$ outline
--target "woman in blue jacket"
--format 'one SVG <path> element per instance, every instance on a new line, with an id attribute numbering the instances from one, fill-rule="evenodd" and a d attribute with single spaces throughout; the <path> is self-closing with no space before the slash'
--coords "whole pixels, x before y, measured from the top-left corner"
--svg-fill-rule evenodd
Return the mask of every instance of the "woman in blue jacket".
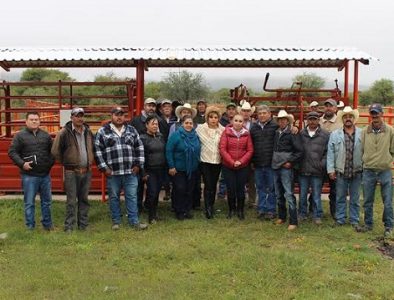
<path id="1" fill-rule="evenodd" d="M 189 116 L 185 116 L 181 121 L 181 127 L 176 132 L 171 135 L 166 147 L 166 156 L 169 169 L 169 173 L 172 177 L 174 193 L 173 198 L 173 206 L 178 220 L 189 219 L 193 217 L 190 212 L 192 208 L 193 193 L 200 159 L 200 142 L 195 130 L 193 127 L 193 119 Z"/>

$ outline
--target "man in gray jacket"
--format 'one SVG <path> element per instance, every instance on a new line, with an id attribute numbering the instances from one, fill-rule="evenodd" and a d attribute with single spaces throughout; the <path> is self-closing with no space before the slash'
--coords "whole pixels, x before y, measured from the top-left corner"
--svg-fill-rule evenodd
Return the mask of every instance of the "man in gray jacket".
<path id="1" fill-rule="evenodd" d="M 321 193 L 323 178 L 326 168 L 326 163 L 327 145 L 329 137 L 329 133 L 320 127 L 319 122 L 319 113 L 314 111 L 307 114 L 307 127 L 300 132 L 300 135 L 304 150 L 304 155 L 301 163 L 299 180 L 300 188 L 299 216 L 300 220 L 305 219 L 307 215 L 307 196 L 310 187 L 312 191 L 313 207 L 313 219 L 316 225 L 320 225 L 323 214 L 321 199 Z"/>
<path id="2" fill-rule="evenodd" d="M 12 160 L 20 169 L 22 180 L 22 185 L 24 196 L 24 201 L 25 223 L 28 229 L 33 230 L 35 227 L 35 197 L 38 192 L 40 193 L 42 218 L 41 222 L 45 230 L 49 231 L 53 228 L 51 216 L 51 205 L 52 201 L 51 186 L 51 179 L 49 173 L 54 163 L 54 159 L 51 153 L 52 140 L 49 134 L 45 131 L 39 128 L 40 124 L 40 117 L 38 112 L 28 112 L 26 115 L 26 128 L 17 133 L 14 137 L 8 152 L 9 156 Z"/>

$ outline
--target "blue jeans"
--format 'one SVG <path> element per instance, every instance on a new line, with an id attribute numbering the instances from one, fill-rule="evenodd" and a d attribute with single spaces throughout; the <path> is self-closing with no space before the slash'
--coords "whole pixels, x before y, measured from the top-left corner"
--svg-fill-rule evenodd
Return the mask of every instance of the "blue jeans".
<path id="1" fill-rule="evenodd" d="M 33 229 L 35 226 L 35 197 L 38 192 L 40 193 L 41 205 L 41 213 L 42 217 L 41 222 L 44 228 L 48 228 L 52 227 L 51 210 L 52 195 L 51 194 L 51 179 L 49 174 L 45 176 L 41 177 L 35 176 L 31 176 L 26 174 L 22 174 L 22 186 L 24 194 L 24 201 L 25 223 L 29 229 Z"/>
<path id="2" fill-rule="evenodd" d="M 299 213 L 301 217 L 306 217 L 308 212 L 307 208 L 307 204 L 308 200 L 307 200 L 309 188 L 311 187 L 311 193 L 313 204 L 314 209 L 313 210 L 313 218 L 318 219 L 322 218 L 323 214 L 321 199 L 321 194 L 323 178 L 322 177 L 307 175 L 309 176 L 301 175 L 299 177 L 300 192 L 299 209 Z"/>
<path id="3" fill-rule="evenodd" d="M 255 181 L 257 189 L 258 195 L 258 211 L 261 213 L 272 213 L 276 215 L 276 197 L 274 187 L 274 170 L 270 167 L 259 167 L 255 169 Z"/>
<path id="4" fill-rule="evenodd" d="M 280 168 L 280 169 L 274 170 L 274 177 L 275 191 L 277 199 L 278 205 L 278 215 L 279 219 L 286 220 L 287 215 L 286 202 L 288 203 L 289 211 L 289 225 L 298 225 L 297 207 L 296 203 L 296 199 L 294 195 L 294 174 L 293 169 Z"/>
<path id="5" fill-rule="evenodd" d="M 139 222 L 138 215 L 137 198 L 138 176 L 133 174 L 128 174 L 124 175 L 115 175 L 107 177 L 107 188 L 108 192 L 111 215 L 113 224 L 121 224 L 121 218 L 120 195 L 122 187 L 124 191 L 126 210 L 129 224 L 138 224 Z"/>
<path id="6" fill-rule="evenodd" d="M 393 219 L 392 198 L 393 194 L 392 183 L 392 174 L 390 169 L 382 171 L 376 171 L 365 169 L 363 172 L 363 177 L 364 213 L 364 217 L 365 225 L 371 227 L 373 226 L 373 204 L 374 202 L 376 185 L 378 180 L 380 181 L 382 198 L 384 207 L 383 212 L 383 220 L 385 228 L 393 228 Z"/>
<path id="7" fill-rule="evenodd" d="M 346 211 L 346 203 L 347 193 L 350 196 L 349 207 L 350 224 L 355 225 L 359 223 L 360 197 L 360 189 L 362 177 L 362 173 L 358 173 L 352 178 L 345 178 L 340 174 L 337 173 L 336 180 L 336 223 L 344 224 L 347 216 Z"/>

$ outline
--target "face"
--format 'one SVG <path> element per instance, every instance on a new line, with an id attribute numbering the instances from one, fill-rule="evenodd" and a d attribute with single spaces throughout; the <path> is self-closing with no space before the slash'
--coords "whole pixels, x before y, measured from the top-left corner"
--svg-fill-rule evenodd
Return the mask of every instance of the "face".
<path id="1" fill-rule="evenodd" d="M 232 122 L 233 126 L 234 129 L 238 131 L 242 129 L 243 125 L 243 117 L 241 115 L 237 115 L 233 118 Z"/>
<path id="2" fill-rule="evenodd" d="M 80 113 L 76 114 L 78 115 L 72 115 L 71 118 L 72 123 L 74 126 L 75 127 L 81 127 L 83 125 L 84 121 L 84 114 Z"/>
<path id="3" fill-rule="evenodd" d="M 353 127 L 354 123 L 354 116 L 350 114 L 344 114 L 342 118 L 344 126 L 348 128 L 349 128 Z"/>
<path id="4" fill-rule="evenodd" d="M 152 120 L 148 123 L 146 123 L 147 131 L 149 133 L 154 134 L 158 132 L 159 125 L 158 124 L 158 120 L 154 119 Z"/>
<path id="5" fill-rule="evenodd" d="M 111 116 L 111 120 L 114 125 L 118 127 L 122 126 L 123 125 L 125 120 L 125 116 L 124 113 L 118 113 L 116 114 L 112 114 Z"/>
<path id="6" fill-rule="evenodd" d="M 319 119 L 317 118 L 310 118 L 308 119 L 307 120 L 307 125 L 309 129 L 314 130 L 318 127 L 319 123 Z"/>
<path id="7" fill-rule="evenodd" d="M 198 112 L 202 114 L 204 114 L 206 110 L 206 104 L 202 102 L 200 102 L 199 104 L 198 102 L 197 108 Z"/>
<path id="8" fill-rule="evenodd" d="M 226 112 L 228 117 L 231 119 L 236 115 L 236 108 L 232 106 L 231 106 L 227 108 Z"/>
<path id="9" fill-rule="evenodd" d="M 172 112 L 172 105 L 168 103 L 166 103 L 161 106 L 161 111 L 164 116 L 169 117 L 171 116 Z"/>
<path id="10" fill-rule="evenodd" d="M 192 112 L 188 109 L 184 109 L 180 111 L 180 115 L 182 119 L 184 116 L 191 116 L 192 114 Z"/>
<path id="11" fill-rule="evenodd" d="M 208 115 L 208 125 L 211 126 L 217 127 L 219 122 L 219 117 L 217 113 L 213 112 Z"/>
<path id="12" fill-rule="evenodd" d="M 183 127 L 186 131 L 190 132 L 193 128 L 193 120 L 191 118 L 187 118 L 182 124 Z"/>
<path id="13" fill-rule="evenodd" d="M 380 125 L 382 122 L 383 113 L 381 111 L 380 113 L 374 112 L 370 112 L 370 115 L 372 119 L 372 125 L 376 127 L 380 126 Z"/>
<path id="14" fill-rule="evenodd" d="M 144 109 L 148 116 L 149 115 L 154 114 L 156 111 L 156 104 L 152 103 L 149 103 L 144 105 Z"/>
<path id="15" fill-rule="evenodd" d="M 269 112 L 265 110 L 262 110 L 258 112 L 258 118 L 260 122 L 264 123 L 268 121 L 271 117 L 271 112 Z"/>
<path id="16" fill-rule="evenodd" d="M 278 124 L 280 128 L 281 129 L 283 130 L 284 129 L 288 126 L 289 122 L 287 118 L 279 118 L 278 120 Z"/>
<path id="17" fill-rule="evenodd" d="M 318 111 L 318 106 L 312 106 L 311 109 L 311 111 Z"/>
<path id="18" fill-rule="evenodd" d="M 29 114 L 29 115 L 26 120 L 26 122 L 25 122 L 28 129 L 33 130 L 37 130 L 39 127 L 40 123 L 40 119 L 38 115 L 33 114 Z"/>
<path id="19" fill-rule="evenodd" d="M 249 120 L 252 114 L 251 110 L 241 110 L 241 114 L 243 118 L 245 121 Z"/>
<path id="20" fill-rule="evenodd" d="M 325 104 L 325 109 L 324 114 L 328 117 L 330 118 L 334 116 L 334 115 L 337 111 L 337 107 L 334 106 L 330 104 Z"/>

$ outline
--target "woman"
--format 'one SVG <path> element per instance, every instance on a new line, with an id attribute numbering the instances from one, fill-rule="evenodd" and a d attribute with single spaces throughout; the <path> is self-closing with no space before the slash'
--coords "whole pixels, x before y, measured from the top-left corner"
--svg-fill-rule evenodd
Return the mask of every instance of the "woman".
<path id="1" fill-rule="evenodd" d="M 205 214 L 207 219 L 213 218 L 214 209 L 213 209 L 216 193 L 216 188 L 221 168 L 221 157 L 219 151 L 219 146 L 220 138 L 224 130 L 223 126 L 219 124 L 220 115 L 220 110 L 216 107 L 209 107 L 206 111 L 205 115 L 206 123 L 199 125 L 196 130 L 198 136 L 201 144 L 200 169 L 203 177 L 204 185 L 204 194 Z"/>
<path id="2" fill-rule="evenodd" d="M 173 206 L 178 220 L 189 219 L 193 217 L 189 211 L 192 209 L 193 195 L 200 157 L 200 142 L 193 126 L 193 120 L 191 116 L 184 116 L 181 120 L 181 127 L 171 135 L 166 148 L 166 154 L 169 170 L 169 175 L 172 176 L 174 193 L 173 194 Z"/>
<path id="3" fill-rule="evenodd" d="M 145 163 L 143 173 L 143 180 L 147 185 L 145 200 L 145 205 L 148 209 L 148 215 L 149 223 L 153 224 L 157 222 L 158 218 L 157 213 L 158 200 L 162 182 L 165 177 L 166 166 L 165 151 L 165 140 L 163 135 L 158 131 L 159 125 L 159 121 L 157 116 L 148 116 L 146 120 L 146 133 L 140 136 L 144 146 Z"/>
<path id="4" fill-rule="evenodd" d="M 253 147 L 251 138 L 248 130 L 243 125 L 243 117 L 238 114 L 233 117 L 232 124 L 228 125 L 222 135 L 220 142 L 220 153 L 222 157 L 223 173 L 227 188 L 227 193 L 229 209 L 228 218 L 230 219 L 237 210 L 237 215 L 240 220 L 244 220 L 245 186 L 247 179 L 249 170 L 248 166 L 253 154 Z"/>

